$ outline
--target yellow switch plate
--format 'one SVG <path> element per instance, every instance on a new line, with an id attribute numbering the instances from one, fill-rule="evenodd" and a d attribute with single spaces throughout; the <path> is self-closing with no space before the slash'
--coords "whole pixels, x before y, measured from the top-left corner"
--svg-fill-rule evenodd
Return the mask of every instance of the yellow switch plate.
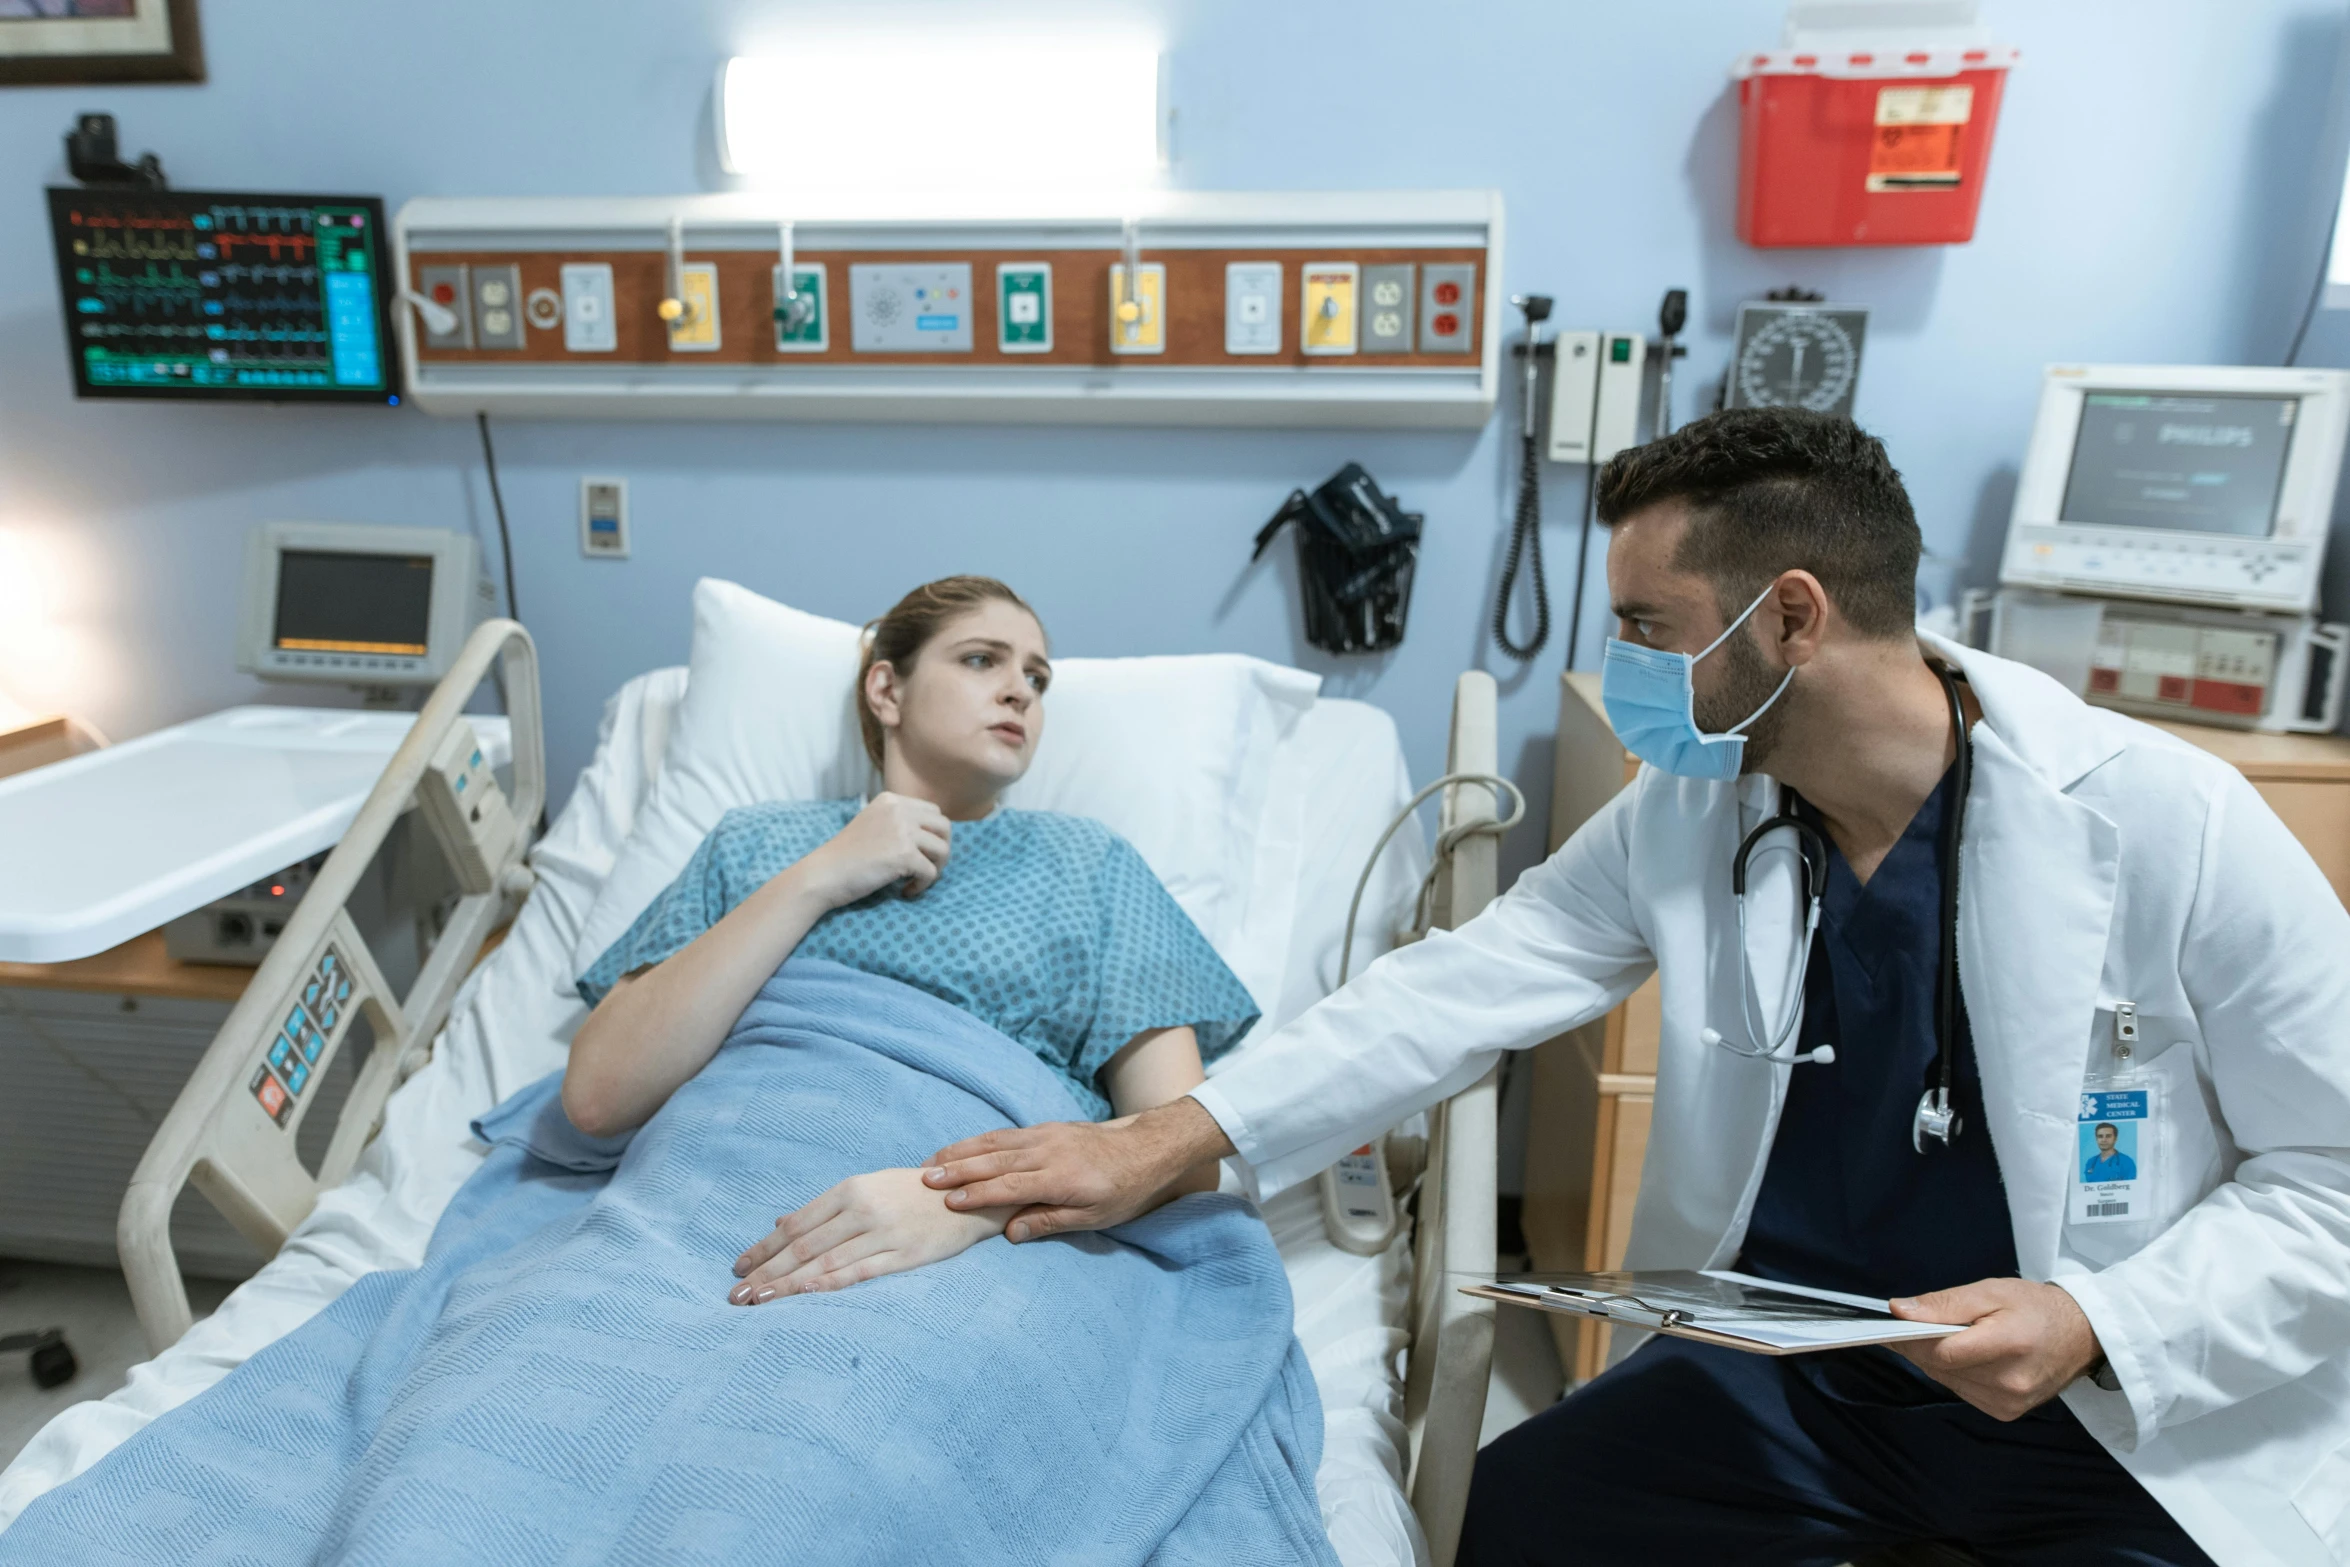
<path id="1" fill-rule="evenodd" d="M 1125 283 L 1126 269 L 1123 263 L 1114 263 L 1110 270 L 1110 345 L 1113 353 L 1143 355 L 1165 353 L 1165 265 L 1158 263 L 1141 263 L 1132 300 L 1141 308 L 1138 318 L 1130 322 L 1119 320 L 1119 305 L 1126 300 Z"/>
<path id="2" fill-rule="evenodd" d="M 679 297 L 685 306 L 684 313 L 675 321 L 668 323 L 668 341 L 672 351 L 703 352 L 717 350 L 720 346 L 716 266 L 711 263 L 690 263 L 681 268 Z"/>
<path id="3" fill-rule="evenodd" d="M 1300 351 L 1309 356 L 1355 355 L 1358 351 L 1358 264 L 1351 262 L 1309 262 L 1302 267 Z"/>

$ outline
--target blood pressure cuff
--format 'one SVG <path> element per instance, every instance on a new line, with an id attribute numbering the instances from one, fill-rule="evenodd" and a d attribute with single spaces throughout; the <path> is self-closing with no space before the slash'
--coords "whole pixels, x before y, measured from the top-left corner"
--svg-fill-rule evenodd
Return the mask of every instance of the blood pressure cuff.
<path id="1" fill-rule="evenodd" d="M 1404 634 L 1417 549 L 1424 517 L 1403 510 L 1358 463 L 1349 463 L 1312 492 L 1294 490 L 1256 537 L 1252 560 L 1261 556 L 1282 527 L 1295 523 L 1308 642 L 1331 653 L 1374 652 L 1398 646 Z"/>

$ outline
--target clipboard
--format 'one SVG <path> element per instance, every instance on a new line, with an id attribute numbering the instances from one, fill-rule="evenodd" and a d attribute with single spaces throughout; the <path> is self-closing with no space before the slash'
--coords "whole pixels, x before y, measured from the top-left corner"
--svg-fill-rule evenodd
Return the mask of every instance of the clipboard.
<path id="1" fill-rule="evenodd" d="M 1504 1304 L 1591 1318 L 1746 1352 L 1776 1356 L 1915 1341 L 1963 1332 L 1963 1326 L 1903 1321 L 1892 1316 L 1885 1301 L 1753 1277 L 1727 1270 L 1646 1270 L 1635 1272 L 1497 1274 L 1491 1281 L 1462 1286 L 1463 1293 Z"/>

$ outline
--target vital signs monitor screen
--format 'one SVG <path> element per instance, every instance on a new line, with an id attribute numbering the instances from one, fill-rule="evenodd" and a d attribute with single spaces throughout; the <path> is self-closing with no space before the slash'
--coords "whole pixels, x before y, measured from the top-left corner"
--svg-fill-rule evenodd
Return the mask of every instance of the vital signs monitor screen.
<path id="1" fill-rule="evenodd" d="M 206 193 L 123 189 L 50 189 L 48 195 L 71 365 L 78 396 L 398 403 L 386 282 L 391 248 L 379 198 Z"/>
<path id="2" fill-rule="evenodd" d="M 422 657 L 428 656 L 434 557 L 288 549 L 279 554 L 273 645 L 282 650 Z"/>
<path id="3" fill-rule="evenodd" d="M 2059 520 L 2067 523 L 2259 537 L 2271 534 L 2299 402 L 2295 397 L 2095 391 L 2086 393 Z"/>

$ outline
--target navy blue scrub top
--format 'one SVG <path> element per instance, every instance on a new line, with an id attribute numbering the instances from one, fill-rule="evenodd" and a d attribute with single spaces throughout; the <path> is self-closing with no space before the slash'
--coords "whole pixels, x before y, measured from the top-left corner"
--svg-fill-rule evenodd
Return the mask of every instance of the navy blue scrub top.
<path id="1" fill-rule="evenodd" d="M 1801 1049 L 1833 1044 L 1833 1064 L 1796 1064 L 1738 1267 L 1760 1276 L 1877 1297 L 1905 1296 L 2018 1273 L 2012 1227 L 1995 1153 L 1981 1110 L 1983 1096 L 1963 1004 L 1959 1008 L 1952 1098 L 1964 1127 L 1949 1145 L 1912 1149 L 1912 1119 L 1939 1057 L 1935 1018 L 1941 939 L 1940 829 L 1955 786 L 1953 769 L 1930 796 L 1864 887 L 1829 838 L 1829 873 L 1806 981 Z"/>

